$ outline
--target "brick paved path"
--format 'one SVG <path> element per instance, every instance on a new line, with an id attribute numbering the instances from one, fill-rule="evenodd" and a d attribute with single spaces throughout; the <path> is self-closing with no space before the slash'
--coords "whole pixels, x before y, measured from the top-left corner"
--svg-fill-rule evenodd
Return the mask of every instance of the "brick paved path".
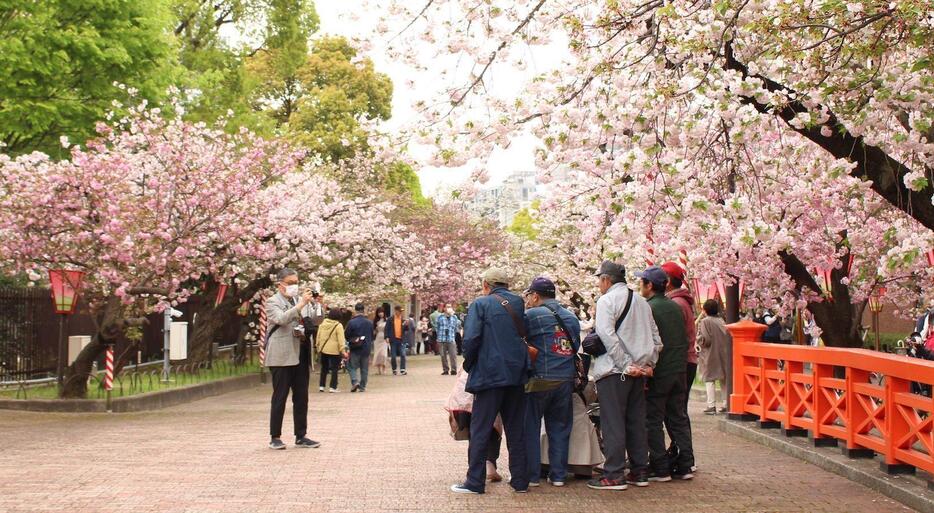
<path id="1" fill-rule="evenodd" d="M 455 378 L 440 375 L 440 365 L 432 356 L 411 358 L 410 376 L 374 376 L 366 394 L 312 394 L 310 410 L 311 437 L 324 443 L 321 449 L 274 451 L 267 450 L 268 389 L 264 387 L 225 395 L 157 412 L 134 414 L 38 414 L 0 411 L 0 512 L 41 511 L 205 512 L 224 511 L 275 512 L 519 512 L 685 512 L 730 511 L 873 512 L 908 511 L 904 507 L 861 486 L 774 451 L 718 432 L 714 420 L 694 412 L 694 438 L 700 472 L 693 482 L 653 483 L 650 487 L 619 492 L 591 491 L 579 480 L 560 490 L 544 485 L 525 495 L 513 494 L 507 484 L 489 485 L 485 496 L 454 496 L 447 486 L 462 479 L 466 468 L 466 443 L 451 441 L 441 407 Z M 348 380 L 342 374 L 341 385 L 346 391 Z M 286 432 L 292 427 L 287 410 Z"/>

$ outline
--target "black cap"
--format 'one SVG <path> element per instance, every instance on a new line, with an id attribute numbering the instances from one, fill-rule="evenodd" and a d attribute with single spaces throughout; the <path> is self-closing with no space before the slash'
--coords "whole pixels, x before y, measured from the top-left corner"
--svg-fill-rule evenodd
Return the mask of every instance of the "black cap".
<path id="1" fill-rule="evenodd" d="M 555 298 L 556 294 L 556 290 L 555 285 L 552 280 L 544 277 L 536 277 L 531 283 L 526 292 L 535 292 L 547 297 Z"/>
<path id="2" fill-rule="evenodd" d="M 365 305 L 362 303 L 357 303 L 355 306 L 355 311 L 357 312 L 361 312 L 365 311 Z"/>
<path id="3" fill-rule="evenodd" d="M 616 278 L 620 281 L 625 281 L 625 267 L 621 265 L 605 259 L 595 274 L 597 276 L 605 275 Z"/>

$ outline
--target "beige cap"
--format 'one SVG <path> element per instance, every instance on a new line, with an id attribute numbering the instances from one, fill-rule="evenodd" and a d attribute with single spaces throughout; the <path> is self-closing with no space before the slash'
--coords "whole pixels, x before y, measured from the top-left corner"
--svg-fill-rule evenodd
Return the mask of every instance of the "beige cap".
<path id="1" fill-rule="evenodd" d="M 495 283 L 500 283 L 509 284 L 511 281 L 506 271 L 500 268 L 495 267 L 491 267 L 484 272 L 481 276 L 481 278 L 484 282 L 492 284 Z"/>

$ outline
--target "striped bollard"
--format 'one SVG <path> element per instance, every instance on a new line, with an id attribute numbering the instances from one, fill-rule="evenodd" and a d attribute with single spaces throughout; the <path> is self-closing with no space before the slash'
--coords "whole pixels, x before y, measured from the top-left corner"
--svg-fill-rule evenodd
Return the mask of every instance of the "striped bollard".
<path id="1" fill-rule="evenodd" d="M 106 393 L 107 411 L 112 412 L 112 395 L 114 372 L 114 348 L 113 344 L 108 344 L 106 347 L 105 360 L 105 367 L 104 386 Z"/>
<path id="2" fill-rule="evenodd" d="M 266 383 L 266 378 L 264 370 L 266 346 L 267 319 L 266 308 L 266 301 L 264 297 L 260 306 L 259 317 L 259 352 L 260 374 L 262 383 Z"/>

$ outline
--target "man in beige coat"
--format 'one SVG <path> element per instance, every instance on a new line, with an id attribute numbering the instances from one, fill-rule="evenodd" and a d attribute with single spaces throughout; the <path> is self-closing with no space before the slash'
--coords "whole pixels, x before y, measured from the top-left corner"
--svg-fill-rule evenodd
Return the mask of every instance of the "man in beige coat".
<path id="1" fill-rule="evenodd" d="M 282 450 L 287 447 L 281 440 L 281 432 L 286 402 L 290 389 L 292 394 L 295 446 L 302 448 L 315 448 L 321 445 L 317 442 L 306 438 L 309 376 L 307 367 L 302 369 L 300 363 L 300 344 L 304 334 L 301 322 L 301 311 L 312 299 L 312 293 L 306 290 L 299 295 L 298 275 L 293 269 L 285 268 L 277 273 L 277 293 L 266 301 L 266 307 L 268 326 L 265 336 L 266 355 L 265 366 L 269 368 L 272 378 L 273 392 L 271 401 L 269 449 Z"/>

